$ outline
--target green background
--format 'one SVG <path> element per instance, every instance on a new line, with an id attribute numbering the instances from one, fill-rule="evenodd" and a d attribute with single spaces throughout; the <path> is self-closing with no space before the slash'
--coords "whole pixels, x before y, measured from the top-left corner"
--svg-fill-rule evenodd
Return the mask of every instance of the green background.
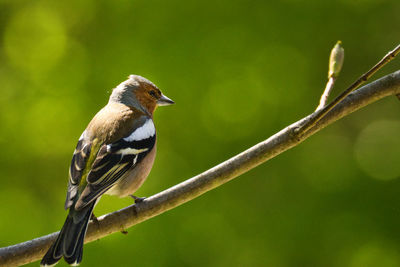
<path id="1" fill-rule="evenodd" d="M 329 52 L 337 40 L 342 40 L 346 52 L 344 67 L 332 95 L 337 94 L 399 43 L 400 1 L 367 0 L 305 1 L 293 0 L 271 1 L 180 1 L 176 0 L 124 1 L 48 1 L 0 0 L 0 180 L 0 246 L 7 246 L 59 230 L 66 215 L 63 208 L 69 163 L 77 140 L 93 115 L 107 102 L 110 91 L 130 74 L 142 75 L 157 84 L 177 105 L 158 109 L 155 118 L 158 134 L 158 156 L 149 178 L 136 195 L 149 196 L 187 179 L 246 149 L 313 111 L 325 86 Z M 167 213 L 131 228 L 128 235 L 114 234 L 85 246 L 83 266 L 389 266 L 400 266 L 400 159 L 398 152 L 400 145 L 400 101 L 392 97 L 369 106 L 325 129 L 302 144 L 231 182 Z M 98 216 L 131 204 L 132 200 L 104 196 L 94 212 Z M 381 76 L 400 68 L 399 58 L 376 75 Z"/>

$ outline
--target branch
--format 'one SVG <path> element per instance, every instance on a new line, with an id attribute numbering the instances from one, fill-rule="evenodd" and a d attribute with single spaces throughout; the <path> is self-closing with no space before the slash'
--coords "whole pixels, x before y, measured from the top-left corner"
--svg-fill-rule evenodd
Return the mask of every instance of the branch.
<path id="1" fill-rule="evenodd" d="M 311 128 L 306 133 L 300 134 L 295 130 L 306 125 L 315 116 L 315 112 L 283 129 L 263 142 L 259 143 L 243 152 L 216 166 L 196 176 L 144 200 L 144 201 L 98 218 L 98 222 L 91 222 L 85 239 L 85 243 L 93 241 L 128 228 L 165 212 L 191 200 L 233 179 L 302 142 L 313 134 L 343 117 L 384 97 L 400 94 L 400 70 L 365 86 L 348 95 L 344 100 L 339 103 Z M 29 263 L 40 259 L 57 236 L 58 232 L 12 246 L 0 248 L 0 266 L 16 266 Z"/>
<path id="2" fill-rule="evenodd" d="M 393 50 L 389 52 L 377 63 L 370 69 L 360 77 L 344 91 L 329 104 L 321 109 L 314 113 L 312 118 L 309 119 L 309 121 L 296 130 L 299 134 L 303 134 L 306 132 L 319 122 L 319 120 L 323 119 L 326 114 L 331 110 L 347 96 L 352 92 L 356 90 L 357 88 L 363 84 L 385 65 L 395 58 L 400 52 L 400 44 L 393 49 Z"/>

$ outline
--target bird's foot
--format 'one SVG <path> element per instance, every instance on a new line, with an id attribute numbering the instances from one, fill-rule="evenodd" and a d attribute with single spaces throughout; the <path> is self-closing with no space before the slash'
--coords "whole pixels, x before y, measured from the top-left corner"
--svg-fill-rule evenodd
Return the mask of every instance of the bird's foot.
<path id="1" fill-rule="evenodd" d="M 135 203 L 135 204 L 143 202 L 146 198 L 147 197 L 138 197 L 133 195 L 129 195 L 134 199 Z"/>
<path id="2" fill-rule="evenodd" d="M 122 234 L 127 235 L 128 233 L 128 231 L 126 230 L 121 230 L 121 232 Z"/>

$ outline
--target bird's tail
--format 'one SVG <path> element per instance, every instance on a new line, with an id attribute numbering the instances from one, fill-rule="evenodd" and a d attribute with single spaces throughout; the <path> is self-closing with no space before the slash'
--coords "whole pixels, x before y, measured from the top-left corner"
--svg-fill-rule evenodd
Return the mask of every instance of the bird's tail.
<path id="1" fill-rule="evenodd" d="M 82 261 L 83 249 L 84 238 L 87 230 L 88 223 L 90 219 L 95 203 L 95 201 L 86 207 L 81 210 L 75 210 L 71 207 L 67 218 L 56 240 L 53 244 L 49 249 L 41 261 L 41 266 L 54 266 L 63 256 L 67 263 L 71 265 L 76 266 Z"/>

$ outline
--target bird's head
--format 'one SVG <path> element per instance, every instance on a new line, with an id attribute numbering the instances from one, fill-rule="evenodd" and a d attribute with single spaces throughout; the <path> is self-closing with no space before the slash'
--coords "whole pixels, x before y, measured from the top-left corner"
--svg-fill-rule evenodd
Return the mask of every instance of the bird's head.
<path id="1" fill-rule="evenodd" d="M 157 86 L 147 79 L 141 76 L 135 75 L 130 75 L 128 79 L 117 86 L 113 91 L 110 97 L 110 101 L 114 102 L 118 102 L 126 105 L 132 107 L 136 108 L 152 115 L 157 106 L 161 106 L 174 104 L 174 101 L 162 94 L 160 90 Z"/>

